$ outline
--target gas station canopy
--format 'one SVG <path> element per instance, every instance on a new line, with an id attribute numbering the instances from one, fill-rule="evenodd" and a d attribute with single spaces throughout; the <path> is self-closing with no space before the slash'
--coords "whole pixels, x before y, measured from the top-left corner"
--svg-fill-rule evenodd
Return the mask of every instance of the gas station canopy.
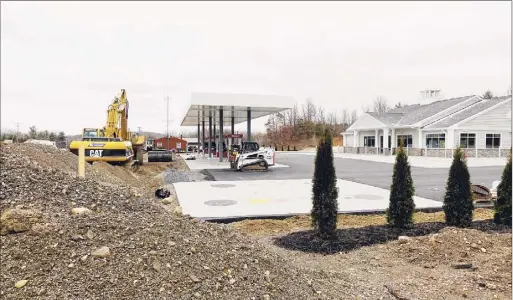
<path id="1" fill-rule="evenodd" d="M 221 108 L 223 112 L 223 126 L 232 126 L 232 116 L 234 125 L 245 122 L 249 120 L 259 118 L 293 108 L 295 104 L 295 100 L 291 97 L 271 95 L 228 94 L 206 93 L 192 93 L 190 103 L 187 111 L 181 123 L 181 126 L 197 126 L 203 121 L 208 122 L 211 115 L 213 124 L 220 124 L 219 119 Z"/>

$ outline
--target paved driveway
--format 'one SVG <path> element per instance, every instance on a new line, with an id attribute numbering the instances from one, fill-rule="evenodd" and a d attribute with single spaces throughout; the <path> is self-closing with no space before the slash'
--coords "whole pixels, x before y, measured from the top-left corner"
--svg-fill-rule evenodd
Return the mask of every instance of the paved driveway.
<path id="1" fill-rule="evenodd" d="M 235 172 L 228 170 L 207 170 L 219 181 L 246 180 L 269 180 L 292 179 L 311 179 L 314 171 L 314 156 L 308 155 L 277 153 L 276 158 L 278 163 L 290 166 L 289 168 L 284 168 L 272 169 L 267 172 Z M 337 178 L 382 188 L 389 189 L 392 181 L 393 164 L 343 158 L 335 158 L 335 165 Z M 449 169 L 447 168 L 426 168 L 412 167 L 412 174 L 415 185 L 416 195 L 424 198 L 443 201 L 444 192 Z M 491 167 L 477 167 L 469 168 L 472 182 L 491 187 L 491 183 L 495 180 L 500 180 L 503 169 L 500 165 Z"/>

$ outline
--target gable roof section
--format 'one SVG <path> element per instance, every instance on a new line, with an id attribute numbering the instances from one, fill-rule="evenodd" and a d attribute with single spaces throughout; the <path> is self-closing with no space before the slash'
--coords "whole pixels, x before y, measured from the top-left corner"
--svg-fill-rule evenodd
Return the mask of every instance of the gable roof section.
<path id="1" fill-rule="evenodd" d="M 447 128 L 453 126 L 470 118 L 477 115 L 481 112 L 486 111 L 512 98 L 509 96 L 505 96 L 487 100 L 483 99 L 473 105 L 466 108 L 448 116 L 440 121 L 436 122 L 425 127 L 427 129 L 436 129 Z"/>
<path id="2" fill-rule="evenodd" d="M 442 100 L 423 105 L 417 104 L 393 109 L 385 114 L 380 115 L 376 113 L 368 113 L 372 116 L 388 126 L 412 126 L 416 125 L 422 127 L 422 122 L 435 117 L 438 119 L 444 118 L 449 115 L 463 108 L 478 102 L 480 98 L 472 95 L 470 96 L 461 97 Z"/>
<path id="3" fill-rule="evenodd" d="M 365 129 L 370 129 L 381 128 L 386 127 L 386 124 L 385 124 L 381 121 L 377 119 L 369 113 L 366 113 L 361 117 L 345 131 L 351 131 Z"/>
<path id="4" fill-rule="evenodd" d="M 454 98 L 443 100 L 437 101 L 426 105 L 422 105 L 416 109 L 409 112 L 401 122 L 401 125 L 416 125 L 422 128 L 424 122 L 435 117 L 439 119 L 443 118 L 452 113 L 463 107 L 466 104 L 471 106 L 472 102 L 466 103 L 467 100 L 470 100 L 475 97 L 475 102 L 477 102 L 480 97 L 470 96 L 465 96 L 463 97 Z"/>

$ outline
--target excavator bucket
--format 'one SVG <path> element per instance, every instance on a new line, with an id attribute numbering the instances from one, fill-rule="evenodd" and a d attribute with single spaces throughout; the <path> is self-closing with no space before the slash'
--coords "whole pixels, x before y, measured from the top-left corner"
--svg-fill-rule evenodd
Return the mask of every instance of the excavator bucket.
<path id="1" fill-rule="evenodd" d="M 172 160 L 172 152 L 170 151 L 148 151 L 148 162 L 171 162 Z"/>

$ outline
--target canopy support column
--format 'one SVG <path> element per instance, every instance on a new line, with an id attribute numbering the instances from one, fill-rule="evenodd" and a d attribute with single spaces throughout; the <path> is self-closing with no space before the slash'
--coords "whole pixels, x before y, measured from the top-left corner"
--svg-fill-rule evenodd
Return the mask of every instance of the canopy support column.
<path id="1" fill-rule="evenodd" d="M 224 137 L 223 126 L 223 111 L 222 107 L 219 111 L 219 124 L 220 122 L 219 129 L 219 141 L 218 145 L 219 151 L 219 162 L 222 162 L 223 160 L 224 147 L 223 146 Z"/>
<path id="2" fill-rule="evenodd" d="M 250 108 L 248 108 L 247 113 L 247 140 L 248 142 L 251 141 L 251 112 Z"/>
<path id="3" fill-rule="evenodd" d="M 212 115 L 210 111 L 209 114 L 209 132 L 208 149 L 208 154 L 209 160 L 212 156 L 212 150 L 211 152 L 212 146 Z"/>

